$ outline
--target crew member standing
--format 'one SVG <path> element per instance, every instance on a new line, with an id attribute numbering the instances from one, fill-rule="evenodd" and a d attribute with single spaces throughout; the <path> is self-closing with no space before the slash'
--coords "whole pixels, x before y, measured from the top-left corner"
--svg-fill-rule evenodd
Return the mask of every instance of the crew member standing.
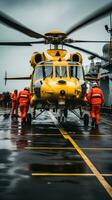
<path id="1" fill-rule="evenodd" d="M 30 91 L 28 87 L 25 87 L 27 88 L 23 88 L 25 89 L 19 92 L 18 100 L 20 108 L 21 116 L 21 120 L 23 126 L 26 122 L 27 116 L 27 114 L 29 109 L 30 97 L 31 99 Z"/>
<path id="2" fill-rule="evenodd" d="M 91 109 L 90 113 L 92 121 L 91 125 L 92 125 L 93 128 L 95 126 L 97 128 L 100 122 L 100 116 L 101 106 L 103 102 L 104 104 L 104 96 L 103 92 L 99 87 L 97 83 L 98 82 L 94 82 L 92 86 L 92 89 L 88 92 L 87 97 L 89 104 L 90 102 Z"/>
<path id="3" fill-rule="evenodd" d="M 15 117 L 13 116 L 18 117 L 18 90 L 15 89 L 13 93 L 11 95 L 11 100 L 12 104 L 11 111 L 12 117 Z"/>

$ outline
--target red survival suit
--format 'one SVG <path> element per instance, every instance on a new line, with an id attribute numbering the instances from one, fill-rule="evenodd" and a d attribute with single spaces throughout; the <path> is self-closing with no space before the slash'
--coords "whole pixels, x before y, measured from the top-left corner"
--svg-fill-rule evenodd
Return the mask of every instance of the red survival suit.
<path id="1" fill-rule="evenodd" d="M 92 88 L 87 95 L 88 102 L 90 103 L 91 107 L 91 109 L 90 114 L 92 119 L 92 123 L 94 126 L 94 121 L 97 127 L 100 121 L 100 116 L 101 104 L 104 103 L 104 95 L 102 90 L 97 86 L 96 86 Z"/>
<path id="2" fill-rule="evenodd" d="M 15 90 L 14 91 L 11 95 L 12 109 L 11 107 L 12 118 L 15 114 L 16 118 L 18 115 L 18 92 L 19 91 Z"/>
<path id="3" fill-rule="evenodd" d="M 30 97 L 31 97 L 30 93 L 28 89 L 25 89 L 19 92 L 19 94 L 18 99 L 20 107 L 21 117 L 21 121 L 24 122 L 26 121 L 27 115 L 29 109 Z"/>

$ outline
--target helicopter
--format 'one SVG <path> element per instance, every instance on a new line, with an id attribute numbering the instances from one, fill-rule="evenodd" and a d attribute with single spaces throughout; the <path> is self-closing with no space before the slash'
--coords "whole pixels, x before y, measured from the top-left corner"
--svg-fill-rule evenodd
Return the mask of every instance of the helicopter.
<path id="1" fill-rule="evenodd" d="M 32 96 L 30 104 L 33 108 L 33 112 L 32 114 L 34 119 L 44 112 L 45 110 L 52 109 L 57 112 L 58 110 L 58 121 L 61 122 L 66 119 L 68 114 L 68 109 L 80 118 L 82 117 L 82 106 L 86 104 L 85 95 L 87 90 L 86 77 L 84 71 L 82 55 L 79 52 L 80 51 L 84 52 L 101 59 L 102 60 L 108 61 L 107 59 L 95 53 L 77 46 L 72 45 L 72 43 L 94 42 L 109 43 L 109 41 L 95 41 L 87 40 L 89 41 L 81 40 L 75 40 L 67 37 L 72 33 L 87 25 L 96 21 L 106 16 L 112 12 L 112 3 L 110 3 L 105 6 L 99 9 L 95 12 L 85 18 L 73 26 L 65 33 L 61 31 L 57 30 L 52 31 L 47 33 L 43 35 L 32 30 L 28 28 L 14 19 L 7 15 L 1 11 L 0 14 L 0 22 L 28 36 L 38 39 L 40 39 L 36 41 L 22 42 L 0 42 L 0 45 L 5 46 L 7 45 L 12 46 L 31 46 L 34 44 L 49 44 L 50 48 L 41 53 L 39 52 L 33 52 L 30 62 L 33 69 L 32 74 L 27 77 L 7 77 L 7 73 L 5 76 L 5 81 L 10 80 L 23 80 L 27 79 L 31 80 L 31 90 Z M 78 52 L 69 53 L 63 46 L 78 50 Z M 87 120 L 87 115 L 84 115 L 84 123 L 86 126 Z M 31 117 L 31 113 L 28 117 L 29 123 L 31 123 L 32 115 Z M 80 115 L 77 114 L 76 109 L 79 109 Z M 36 115 L 36 110 L 40 110 L 40 113 Z"/>

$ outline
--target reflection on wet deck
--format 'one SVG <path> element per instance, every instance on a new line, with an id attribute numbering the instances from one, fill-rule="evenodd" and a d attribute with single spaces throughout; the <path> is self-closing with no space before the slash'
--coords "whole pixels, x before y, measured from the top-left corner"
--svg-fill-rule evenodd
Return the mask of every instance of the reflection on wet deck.
<path id="1" fill-rule="evenodd" d="M 43 116 L 40 116 L 38 120 L 33 122 L 31 127 L 27 126 L 23 128 L 21 127 L 20 118 L 16 121 L 12 121 L 10 117 L 5 120 L 1 114 L 0 117 L 0 194 L 1 200 L 7 198 L 7 200 L 14 200 L 17 198 L 19 200 L 24 196 L 24 198 L 30 199 L 30 195 L 22 194 L 22 188 L 26 190 L 28 194 L 35 194 L 36 199 L 38 196 L 35 190 L 38 188 L 38 192 L 39 196 L 42 196 L 42 192 L 38 184 L 42 184 L 44 188 L 48 190 L 46 184 L 49 185 L 55 184 L 55 187 L 58 188 L 57 183 L 63 184 L 61 186 L 62 188 L 65 183 L 67 186 L 67 190 L 65 190 L 65 196 L 67 196 L 69 191 L 73 192 L 74 197 L 79 190 L 80 192 L 80 186 L 82 187 L 82 191 L 85 193 L 86 189 L 85 185 L 87 184 L 87 188 L 92 189 L 96 191 L 96 196 L 102 198 L 102 193 L 106 200 L 110 198 L 104 189 L 103 191 L 101 186 L 96 179 L 90 169 L 74 147 L 71 145 L 70 141 L 65 139 L 50 118 L 48 114 L 44 114 Z M 68 133 L 73 140 L 77 142 L 80 147 L 90 159 L 103 176 L 106 177 L 107 181 L 109 180 L 109 184 L 112 185 L 112 179 L 109 177 L 112 177 L 112 161 L 111 157 L 112 147 L 111 139 L 112 137 L 111 128 L 111 124 L 106 126 L 106 122 L 104 123 L 105 116 L 103 116 L 99 130 L 94 130 L 89 126 L 86 130 L 83 125 L 83 124 L 75 119 L 71 115 L 69 119 L 66 123 L 61 124 Z M 46 193 L 46 199 L 50 199 L 48 193 Z M 7 112 L 0 109 L 0 113 Z M 90 198 L 94 195 L 90 192 Z M 79 198 L 80 200 L 83 195 L 82 193 Z M 112 118 L 110 114 L 110 122 Z M 71 191 L 71 183 L 73 187 Z M 73 189 L 77 187 L 77 191 Z M 109 118 L 107 119 L 109 124 Z"/>

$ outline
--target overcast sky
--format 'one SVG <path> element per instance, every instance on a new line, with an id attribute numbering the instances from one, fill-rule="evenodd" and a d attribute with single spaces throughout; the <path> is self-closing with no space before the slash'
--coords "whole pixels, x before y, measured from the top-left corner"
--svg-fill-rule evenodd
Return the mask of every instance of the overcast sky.
<path id="1" fill-rule="evenodd" d="M 70 27 L 78 22 L 85 17 L 90 14 L 94 11 L 112 1 L 108 0 L 65 0 L 0 0 L 0 10 L 4 12 L 19 21 L 26 26 L 35 31 L 39 33 L 44 34 L 54 29 L 58 29 L 62 31 L 67 31 Z M 1 46 L 0 49 L 0 92 L 5 91 L 11 91 L 14 89 L 21 89 L 28 85 L 29 85 L 29 81 L 8 81 L 7 85 L 5 86 L 3 78 L 6 70 L 9 76 L 28 76 L 32 71 L 29 61 L 33 52 L 38 51 L 43 52 L 48 46 L 40 45 L 34 45 L 31 47 L 15 47 Z M 109 17 L 106 17 L 98 21 L 81 29 L 70 35 L 73 39 L 102 40 L 109 40 L 109 34 L 105 30 L 104 25 L 107 24 L 109 25 Z M 31 41 L 36 40 L 27 36 L 1 24 L 0 25 L 0 41 Z M 102 48 L 103 44 L 83 44 L 79 43 L 77 46 L 87 49 L 102 55 Z M 83 56 L 84 65 L 89 64 L 88 57 L 90 56 L 81 52 Z M 68 49 L 71 53 L 74 50 Z"/>

